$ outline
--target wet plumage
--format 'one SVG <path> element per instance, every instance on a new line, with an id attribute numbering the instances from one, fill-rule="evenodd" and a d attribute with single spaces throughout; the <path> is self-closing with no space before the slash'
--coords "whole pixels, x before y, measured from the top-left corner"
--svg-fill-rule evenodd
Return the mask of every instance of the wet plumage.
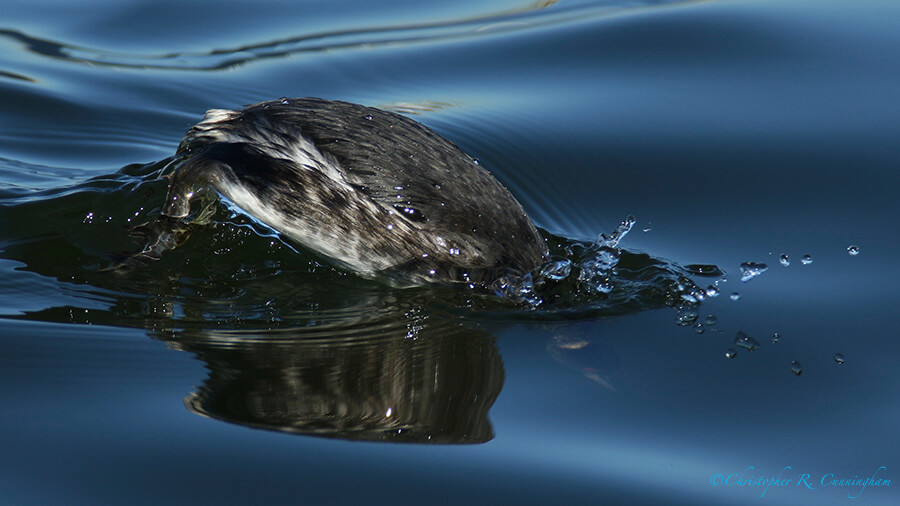
<path id="1" fill-rule="evenodd" d="M 173 174 L 162 216 L 179 221 L 189 213 L 191 197 L 210 187 L 256 219 L 292 240 L 344 267 L 369 277 L 381 273 L 410 282 L 488 282 L 504 271 L 527 273 L 543 260 L 547 252 L 545 244 L 520 204 L 495 178 L 464 152 L 426 127 L 402 115 L 344 102 L 308 98 L 263 102 L 238 111 L 212 110 L 186 134 L 177 152 L 184 160 Z"/>

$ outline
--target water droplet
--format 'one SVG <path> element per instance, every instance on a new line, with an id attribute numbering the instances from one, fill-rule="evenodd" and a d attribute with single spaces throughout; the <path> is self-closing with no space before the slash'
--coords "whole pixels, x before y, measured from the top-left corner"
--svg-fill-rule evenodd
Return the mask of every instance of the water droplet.
<path id="1" fill-rule="evenodd" d="M 480 165 L 480 160 L 476 158 L 473 158 L 473 163 L 476 165 Z"/>
<path id="2" fill-rule="evenodd" d="M 436 189 L 441 189 L 441 184 L 439 183 L 433 183 L 432 186 Z"/>
<path id="3" fill-rule="evenodd" d="M 708 315 L 705 320 L 706 324 L 711 326 L 717 324 L 718 320 L 716 316 L 714 315 Z"/>
<path id="4" fill-rule="evenodd" d="M 388 224 L 387 227 L 388 230 L 392 230 L 393 228 L 393 224 Z"/>
<path id="5" fill-rule="evenodd" d="M 779 260 L 780 264 L 784 266 L 789 266 L 790 262 L 789 258 L 787 254 L 781 254 Z"/>
<path id="6" fill-rule="evenodd" d="M 811 255 L 807 254 L 801 258 L 801 263 L 804 265 L 808 265 L 814 262 L 812 258 Z"/>
<path id="7" fill-rule="evenodd" d="M 852 245 L 847 248 L 847 252 L 852 256 L 855 256 L 859 254 L 859 247 L 855 245 Z"/>
<path id="8" fill-rule="evenodd" d="M 649 225 L 643 228 L 643 232 L 648 232 L 652 230 L 651 226 L 648 224 Z"/>
<path id="9" fill-rule="evenodd" d="M 370 121 L 374 118 L 373 117 L 372 115 L 365 115 L 365 119 Z"/>
<path id="10" fill-rule="evenodd" d="M 835 362 L 840 365 L 845 363 L 845 358 L 843 354 L 841 353 L 836 353 L 833 358 L 834 358 Z"/>
<path id="11" fill-rule="evenodd" d="M 454 256 L 458 256 L 460 254 L 460 250 L 457 248 L 450 248 L 449 251 L 450 254 Z"/>
<path id="12" fill-rule="evenodd" d="M 711 285 L 707 287 L 706 291 L 706 295 L 709 297 L 717 297 L 720 293 L 717 287 Z"/>
<path id="13" fill-rule="evenodd" d="M 797 361 L 792 361 L 791 364 L 791 369 L 794 374 L 798 376 L 802 374 L 802 368 L 801 364 Z"/>
<path id="14" fill-rule="evenodd" d="M 283 96 L 280 100 L 280 103 L 283 105 L 287 105 L 290 103 L 288 98 L 284 97 Z"/>
<path id="15" fill-rule="evenodd" d="M 676 307 L 677 316 L 676 320 L 676 324 L 680 326 L 686 326 L 693 325 L 700 317 L 695 304 L 681 304 Z"/>
<path id="16" fill-rule="evenodd" d="M 636 221 L 635 217 L 628 215 L 626 219 L 619 224 L 616 230 L 612 232 L 608 237 L 606 234 L 600 234 L 595 244 L 600 247 L 612 248 L 616 248 L 620 241 L 629 233 Z"/>
<path id="17" fill-rule="evenodd" d="M 738 331 L 736 336 L 734 340 L 735 345 L 746 349 L 749 351 L 753 351 L 760 348 L 760 344 L 753 338 L 740 331 Z"/>
<path id="18" fill-rule="evenodd" d="M 768 269 L 767 265 L 763 263 L 745 262 L 740 265 L 741 275 L 741 281 L 746 282 L 760 275 Z"/>
<path id="19" fill-rule="evenodd" d="M 729 296 L 731 300 L 736 301 L 740 300 L 741 296 L 741 294 L 737 292 L 734 292 Z"/>
<path id="20" fill-rule="evenodd" d="M 737 350 L 733 349 L 734 348 L 729 348 L 725 353 L 725 357 L 729 359 L 733 359 L 737 354 Z"/>
<path id="21" fill-rule="evenodd" d="M 781 337 L 779 333 L 778 332 L 774 332 L 772 338 L 771 337 L 771 341 L 773 344 L 779 342 Z"/>
<path id="22" fill-rule="evenodd" d="M 695 333 L 699 334 L 703 334 L 705 332 L 705 328 L 703 324 L 704 323 L 697 323 L 694 325 L 694 329 Z"/>

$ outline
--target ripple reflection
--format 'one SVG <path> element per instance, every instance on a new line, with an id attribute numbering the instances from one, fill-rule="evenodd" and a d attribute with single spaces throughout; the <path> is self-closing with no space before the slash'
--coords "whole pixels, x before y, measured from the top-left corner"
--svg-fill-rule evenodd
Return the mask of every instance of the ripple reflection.
<path id="1" fill-rule="evenodd" d="M 427 443 L 482 443 L 494 438 L 487 414 L 503 387 L 504 369 L 493 338 L 485 332 L 456 323 L 432 320 L 419 323 L 415 338 L 409 338 L 406 329 L 376 324 L 364 333 L 333 326 L 327 334 L 297 329 L 282 333 L 276 341 L 271 334 L 249 332 L 233 333 L 199 330 L 172 334 L 158 333 L 155 337 L 193 354 L 206 363 L 210 373 L 202 386 L 184 400 L 187 407 L 194 413 L 245 426 L 299 434 L 355 440 Z M 406 318 L 401 314 L 385 316 L 385 321 Z"/>

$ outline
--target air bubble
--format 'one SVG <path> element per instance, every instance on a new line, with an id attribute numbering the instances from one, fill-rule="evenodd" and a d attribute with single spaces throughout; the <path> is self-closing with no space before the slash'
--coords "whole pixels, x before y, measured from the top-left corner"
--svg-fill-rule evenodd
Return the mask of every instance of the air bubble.
<path id="1" fill-rule="evenodd" d="M 741 281 L 746 282 L 764 273 L 769 268 L 765 263 L 745 262 L 740 265 L 741 275 Z"/>
<path id="2" fill-rule="evenodd" d="M 794 374 L 798 376 L 802 374 L 802 368 L 801 364 L 797 361 L 792 361 L 791 364 L 791 369 Z"/>
<path id="3" fill-rule="evenodd" d="M 734 348 L 729 348 L 725 353 L 725 357 L 729 359 L 733 359 L 737 354 L 737 350 L 733 349 Z"/>
<path id="4" fill-rule="evenodd" d="M 719 291 L 717 287 L 711 285 L 707 287 L 706 291 L 706 295 L 709 297 L 716 297 L 719 295 Z"/>
<path id="5" fill-rule="evenodd" d="M 714 315 L 708 315 L 705 320 L 705 324 L 708 325 L 714 325 L 718 323 L 718 318 Z"/>
<path id="6" fill-rule="evenodd" d="M 772 344 L 780 342 L 781 336 L 778 332 L 774 332 L 772 337 L 771 339 Z"/>
<path id="7" fill-rule="evenodd" d="M 736 301 L 740 300 L 741 296 L 741 294 L 737 292 L 733 292 L 729 297 L 732 301 Z"/>
<path id="8" fill-rule="evenodd" d="M 840 365 L 844 364 L 845 360 L 844 354 L 840 353 L 836 353 L 833 358 L 834 358 L 835 362 Z"/>
<path id="9" fill-rule="evenodd" d="M 753 338 L 742 332 L 738 331 L 736 336 L 734 340 L 735 345 L 746 349 L 749 351 L 753 351 L 760 348 L 760 344 Z"/>
<path id="10" fill-rule="evenodd" d="M 811 255 L 807 254 L 801 258 L 801 263 L 804 265 L 808 265 L 814 262 L 812 258 Z"/>
<path id="11" fill-rule="evenodd" d="M 694 329 L 695 333 L 699 334 L 703 334 L 705 332 L 705 328 L 703 324 L 704 323 L 697 323 L 694 325 Z"/>
<path id="12" fill-rule="evenodd" d="M 780 255 L 779 260 L 780 264 L 784 266 L 789 266 L 790 264 L 789 256 L 787 254 L 784 254 Z"/>
<path id="13" fill-rule="evenodd" d="M 847 248 L 848 255 L 855 256 L 859 254 L 859 247 L 855 245 L 852 245 Z"/>

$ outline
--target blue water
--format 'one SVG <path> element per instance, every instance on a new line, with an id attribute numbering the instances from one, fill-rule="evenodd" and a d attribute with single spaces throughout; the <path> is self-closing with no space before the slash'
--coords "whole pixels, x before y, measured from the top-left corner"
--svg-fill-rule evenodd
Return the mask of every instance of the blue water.
<path id="1" fill-rule="evenodd" d="M 0 460 L 0 504 L 312 503 L 709 504 L 896 504 L 900 499 L 898 328 L 900 144 L 900 4 L 890 1 L 742 1 L 377 2 L 4 2 L 0 22 Z M 716 286 L 720 295 L 687 305 L 654 292 L 591 310 L 553 311 L 507 305 L 451 290 L 400 290 L 332 268 L 223 207 L 212 223 L 157 263 L 124 279 L 101 270 L 134 246 L 128 230 L 158 214 L 166 184 L 158 179 L 186 130 L 210 108 L 232 108 L 284 96 L 320 96 L 401 111 L 456 143 L 506 184 L 546 236 L 590 243 L 632 214 L 638 222 L 619 245 L 637 265 L 717 265 L 725 274 L 689 277 L 700 287 Z M 739 281 L 743 262 L 765 263 L 769 269 L 747 282 Z M 752 352 L 734 343 L 739 330 L 761 344 Z"/>

